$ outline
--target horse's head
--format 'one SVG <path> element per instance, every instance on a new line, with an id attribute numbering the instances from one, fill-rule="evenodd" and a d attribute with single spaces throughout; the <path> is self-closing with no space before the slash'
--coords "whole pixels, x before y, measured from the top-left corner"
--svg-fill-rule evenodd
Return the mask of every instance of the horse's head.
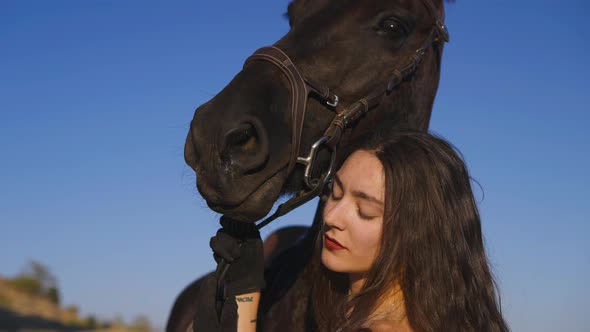
<path id="1" fill-rule="evenodd" d="M 392 79 L 401 81 L 394 89 L 382 94 L 377 105 L 352 129 L 346 130 L 343 145 L 377 125 L 392 127 L 398 125 L 422 129 L 427 129 L 439 78 L 442 43 L 439 42 L 441 23 L 436 21 L 442 10 L 442 0 L 430 0 L 372 0 L 368 1 L 336 0 L 295 0 L 289 6 L 288 14 L 291 30 L 273 46 L 284 52 L 296 67 L 296 72 L 338 95 L 340 104 L 345 107 L 377 91 L 384 91 Z M 197 188 L 213 210 L 246 221 L 256 220 L 267 214 L 281 192 L 297 190 L 301 185 L 301 169 L 295 166 L 293 157 L 305 155 L 313 143 L 327 128 L 334 116 L 334 109 L 315 94 L 306 99 L 307 110 L 301 117 L 301 130 L 292 124 L 299 121 L 291 113 L 294 93 L 292 82 L 279 65 L 255 60 L 247 62 L 243 69 L 219 94 L 196 110 L 185 145 L 185 160 L 197 173 Z M 421 58 L 416 58 L 417 50 L 424 48 L 425 52 Z M 420 62 L 415 71 L 411 63 L 414 58 Z"/>

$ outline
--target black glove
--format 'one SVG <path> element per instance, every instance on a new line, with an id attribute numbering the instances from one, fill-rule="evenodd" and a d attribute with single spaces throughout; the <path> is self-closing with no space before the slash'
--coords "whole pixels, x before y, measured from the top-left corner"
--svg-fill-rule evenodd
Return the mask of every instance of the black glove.
<path id="1" fill-rule="evenodd" d="M 200 284 L 195 315 L 193 321 L 193 332 L 233 332 L 237 331 L 237 322 L 238 318 L 236 301 L 226 301 L 221 309 L 219 314 L 216 309 L 216 301 L 217 279 L 214 273 L 211 273 L 202 279 Z"/>
<path id="2" fill-rule="evenodd" d="M 254 223 L 245 223 L 232 220 L 226 217 L 221 217 L 221 223 L 222 227 L 211 240 L 210 245 L 213 250 L 215 259 L 219 264 L 216 272 L 209 275 L 204 278 L 200 287 L 196 313 L 193 322 L 193 332 L 203 331 L 232 332 L 237 330 L 237 303 L 233 296 L 264 287 L 263 270 L 263 256 L 262 241 Z M 222 299 L 217 296 L 219 280 L 226 288 Z"/>
<path id="3" fill-rule="evenodd" d="M 217 235 L 211 238 L 210 245 L 213 250 L 215 259 L 219 264 L 217 273 L 220 280 L 225 286 L 225 298 L 232 297 L 236 295 L 250 292 L 264 287 L 264 265 L 263 246 L 258 229 L 254 223 L 239 222 L 223 216 L 220 221 L 222 228 L 218 230 Z"/>

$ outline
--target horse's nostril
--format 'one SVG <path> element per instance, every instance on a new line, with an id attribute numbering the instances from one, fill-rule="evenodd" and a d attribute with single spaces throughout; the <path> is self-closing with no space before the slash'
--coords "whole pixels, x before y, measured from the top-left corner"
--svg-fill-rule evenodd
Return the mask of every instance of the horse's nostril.
<path id="1" fill-rule="evenodd" d="M 252 124 L 248 123 L 244 123 L 228 131 L 225 135 L 225 148 L 228 149 L 230 154 L 243 152 L 244 153 L 255 152 L 259 139 L 255 128 Z"/>
<path id="2" fill-rule="evenodd" d="M 243 174 L 248 174 L 256 171 L 266 163 L 268 156 L 268 139 L 265 129 L 259 121 L 255 119 L 251 119 L 248 121 L 242 122 L 226 132 L 223 137 L 221 159 L 231 165 L 234 171 Z"/>

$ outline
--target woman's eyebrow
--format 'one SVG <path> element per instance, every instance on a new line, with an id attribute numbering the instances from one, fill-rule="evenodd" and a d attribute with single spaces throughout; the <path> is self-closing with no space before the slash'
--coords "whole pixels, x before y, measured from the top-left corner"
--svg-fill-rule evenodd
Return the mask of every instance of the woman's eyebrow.
<path id="1" fill-rule="evenodd" d="M 354 191 L 351 193 L 355 196 L 377 204 L 383 206 L 384 204 L 383 202 L 376 198 L 363 192 L 359 191 Z"/>
<path id="2" fill-rule="evenodd" d="M 384 204 L 383 202 L 376 198 L 363 192 L 359 191 L 354 191 L 351 193 L 355 196 L 366 200 L 383 206 Z M 335 174 L 334 177 L 334 181 L 343 191 L 344 189 L 343 185 L 337 174 Z"/>

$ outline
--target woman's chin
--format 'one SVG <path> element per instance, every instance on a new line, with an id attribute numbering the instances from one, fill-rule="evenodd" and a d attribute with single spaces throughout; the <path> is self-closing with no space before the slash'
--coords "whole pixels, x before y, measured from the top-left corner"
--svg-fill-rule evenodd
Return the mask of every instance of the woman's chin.
<path id="1" fill-rule="evenodd" d="M 358 260 L 351 256 L 347 252 L 343 251 L 333 251 L 329 250 L 324 247 L 321 252 L 321 261 L 324 266 L 328 269 L 334 272 L 343 273 L 363 274 L 368 272 L 371 268 L 371 265 L 367 265 L 367 261 L 371 259 L 366 259 Z"/>
<path id="2" fill-rule="evenodd" d="M 325 248 L 323 248 L 321 254 L 321 261 L 324 266 L 330 270 L 334 272 L 340 272 L 342 273 L 347 272 L 345 266 L 343 266 L 341 258 L 337 257 L 331 252 Z"/>

